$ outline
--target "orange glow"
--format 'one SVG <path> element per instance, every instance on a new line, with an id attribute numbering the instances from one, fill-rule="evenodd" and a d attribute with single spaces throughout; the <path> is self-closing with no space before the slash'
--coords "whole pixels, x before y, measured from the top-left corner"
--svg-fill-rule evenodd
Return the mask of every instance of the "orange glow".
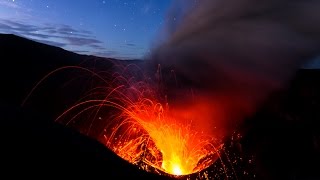
<path id="1" fill-rule="evenodd" d="M 195 120 L 202 115 L 194 113 L 201 108 L 194 106 L 190 106 L 184 110 L 174 108 L 170 109 L 167 102 L 155 87 L 146 81 L 138 81 L 132 77 L 125 77 L 120 74 L 114 73 L 111 81 L 107 81 L 96 73 L 91 73 L 108 85 L 93 88 L 82 98 L 80 102 L 68 109 L 55 120 L 64 124 L 75 127 L 82 132 L 99 140 L 116 153 L 117 155 L 131 163 L 136 165 L 145 170 L 160 173 L 164 172 L 175 176 L 186 175 L 198 172 L 206 168 L 212 164 L 220 157 L 219 153 L 223 146 L 219 138 L 205 132 L 199 131 L 199 127 L 204 127 Z M 100 115 L 106 112 L 112 112 L 111 115 Z M 86 113 L 91 115 L 89 117 L 85 115 Z M 203 118 L 207 115 L 203 114 Z M 79 123 L 75 122 L 79 119 Z"/>
<path id="2" fill-rule="evenodd" d="M 136 165 L 140 161 L 142 161 L 148 165 L 172 175 L 185 175 L 201 171 L 213 163 L 217 159 L 219 151 L 222 146 L 214 137 L 195 131 L 190 120 L 183 122 L 172 117 L 168 106 L 164 107 L 161 104 L 146 98 L 142 98 L 138 101 L 133 103 L 122 109 L 121 119 L 113 128 L 111 135 L 105 134 L 105 138 L 107 146 L 116 152 L 121 157 Z"/>

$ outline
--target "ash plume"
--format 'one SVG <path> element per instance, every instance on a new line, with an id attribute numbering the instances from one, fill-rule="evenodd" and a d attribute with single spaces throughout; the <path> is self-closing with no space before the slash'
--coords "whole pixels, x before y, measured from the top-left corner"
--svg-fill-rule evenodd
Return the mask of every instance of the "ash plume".
<path id="1" fill-rule="evenodd" d="M 169 85 L 168 96 L 174 98 L 178 97 L 183 92 L 187 92 L 191 89 L 195 92 L 196 96 L 187 96 L 171 103 L 180 105 L 176 107 L 196 113 L 201 112 L 204 116 L 197 118 L 196 123 L 199 127 L 210 131 L 218 126 L 226 132 L 237 123 L 254 112 L 259 105 L 271 93 L 285 87 L 298 69 L 308 60 L 319 54 L 320 48 L 320 1 L 316 0 L 200 0 L 184 0 L 175 2 L 168 14 L 165 30 L 161 35 L 161 41 L 154 48 L 147 62 L 150 71 L 155 71 L 159 64 L 164 72 L 174 72 L 175 76 L 184 81 L 184 86 Z"/>

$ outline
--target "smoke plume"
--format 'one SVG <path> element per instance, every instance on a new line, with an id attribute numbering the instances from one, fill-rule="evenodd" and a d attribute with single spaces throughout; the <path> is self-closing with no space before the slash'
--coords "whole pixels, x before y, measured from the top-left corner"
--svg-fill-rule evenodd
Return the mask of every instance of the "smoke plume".
<path id="1" fill-rule="evenodd" d="M 170 99 L 176 99 L 170 104 L 179 112 L 188 112 L 181 117 L 191 113 L 196 125 L 203 130 L 213 131 L 218 128 L 223 129 L 224 133 L 247 116 L 254 112 L 259 104 L 271 93 L 284 87 L 300 67 L 308 60 L 319 54 L 320 46 L 320 1 L 315 0 L 192 0 L 182 0 L 175 3 L 168 14 L 165 30 L 147 62 L 150 70 L 155 72 L 159 64 L 162 68 L 164 81 L 166 81 L 165 72 L 173 72 L 185 85 L 171 85 L 167 92 Z M 190 96 L 178 97 L 185 92 Z M 190 89 L 194 92 L 191 96 Z"/>

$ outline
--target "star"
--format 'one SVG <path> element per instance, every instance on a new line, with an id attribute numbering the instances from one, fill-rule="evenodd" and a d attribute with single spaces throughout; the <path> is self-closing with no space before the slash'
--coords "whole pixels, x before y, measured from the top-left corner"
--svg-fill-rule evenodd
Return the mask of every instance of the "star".
<path id="1" fill-rule="evenodd" d="M 91 41 L 104 43 L 108 42 L 110 50 L 118 50 L 120 58 L 126 54 L 131 54 L 129 58 L 141 58 L 145 53 L 149 42 L 156 34 L 155 29 L 160 28 L 159 22 L 165 17 L 166 10 L 171 3 L 171 0 L 151 1 L 147 0 L 143 1 L 115 0 L 98 0 L 96 4 L 86 0 L 79 0 L 75 7 L 73 1 L 51 0 L 27 0 L 23 1 L 17 0 L 0 0 L 0 25 L 2 22 L 2 16 L 7 17 L 11 17 L 19 22 L 19 32 L 16 30 L 17 28 L 9 26 L 0 26 L 0 32 L 10 32 L 30 38 L 35 38 L 40 41 L 47 43 L 47 38 L 60 45 L 67 50 L 75 51 L 83 50 L 90 54 L 92 54 L 101 49 L 95 49 L 90 46 Z M 136 41 L 141 44 L 141 49 L 130 49 L 126 46 L 121 49 L 117 49 L 119 42 L 123 43 L 125 39 L 128 43 L 132 40 Z M 64 40 L 68 35 L 77 38 Z M 71 28 L 59 28 L 58 25 L 64 25 Z M 89 43 L 83 44 L 73 41 L 84 41 Z M 143 28 L 144 24 L 148 24 L 148 28 Z M 147 18 L 143 17 L 148 14 L 151 16 Z M 84 15 L 83 10 L 89 11 Z M 110 56 L 117 56 L 118 54 L 113 54 Z M 138 37 L 143 35 L 143 39 Z M 30 33 L 30 27 L 33 33 Z M 2 9 L 7 10 L 2 12 Z"/>

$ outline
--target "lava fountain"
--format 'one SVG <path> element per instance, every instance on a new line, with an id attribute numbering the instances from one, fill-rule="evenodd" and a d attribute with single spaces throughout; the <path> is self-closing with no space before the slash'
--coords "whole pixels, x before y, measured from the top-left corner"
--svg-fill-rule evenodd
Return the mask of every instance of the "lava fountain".
<path id="1" fill-rule="evenodd" d="M 170 108 L 165 96 L 161 95 L 156 87 L 143 78 L 143 81 L 136 80 L 140 78 L 131 76 L 129 72 L 113 73 L 111 80 L 107 80 L 103 78 L 97 73 L 93 74 L 103 80 L 104 86 L 92 88 L 82 99 L 59 116 L 57 121 L 75 128 L 86 134 L 95 138 L 104 144 L 122 158 L 133 164 L 137 165 L 142 169 L 161 174 L 182 175 L 186 175 L 198 172 L 208 167 L 216 161 L 220 156 L 223 145 L 217 137 L 199 131 L 194 127 L 193 114 L 186 112 L 188 118 L 179 119 L 176 112 Z M 126 70 L 131 69 L 126 66 Z"/>
<path id="2" fill-rule="evenodd" d="M 115 151 L 118 155 L 132 163 L 137 164 L 141 162 L 174 175 L 184 175 L 194 173 L 203 170 L 214 162 L 217 158 L 212 158 L 212 156 L 218 157 L 219 150 L 222 146 L 212 137 L 196 131 L 192 129 L 191 123 L 186 122 L 182 123 L 169 116 L 170 110 L 154 100 L 143 98 L 139 99 L 139 100 L 122 109 L 121 120 L 114 128 L 111 135 L 104 135 L 107 146 Z"/>

